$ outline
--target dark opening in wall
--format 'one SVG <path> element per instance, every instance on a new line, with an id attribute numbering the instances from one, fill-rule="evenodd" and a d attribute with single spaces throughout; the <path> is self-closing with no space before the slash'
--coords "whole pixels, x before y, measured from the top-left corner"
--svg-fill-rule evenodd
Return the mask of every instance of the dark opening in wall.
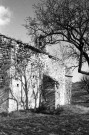
<path id="1" fill-rule="evenodd" d="M 17 84 L 17 87 L 19 87 L 19 84 Z"/>

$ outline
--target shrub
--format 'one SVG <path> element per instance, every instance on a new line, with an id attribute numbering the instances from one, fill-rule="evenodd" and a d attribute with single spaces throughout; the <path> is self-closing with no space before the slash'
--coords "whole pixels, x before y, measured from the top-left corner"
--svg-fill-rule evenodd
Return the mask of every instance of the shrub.
<path id="1" fill-rule="evenodd" d="M 5 117 L 9 116 L 10 115 L 6 112 L 2 112 L 1 114 L 0 112 L 0 116 Z"/>
<path id="2" fill-rule="evenodd" d="M 36 109 L 36 113 L 42 113 L 47 109 L 45 105 L 43 103 L 37 108 Z"/>
<path id="3" fill-rule="evenodd" d="M 82 88 L 84 88 L 88 93 L 89 95 L 89 78 L 87 76 L 83 76 L 81 80 L 82 84 Z"/>
<path id="4" fill-rule="evenodd" d="M 41 106 L 40 107 L 36 109 L 36 113 L 43 113 L 44 114 L 55 115 L 53 114 L 57 115 L 61 114 L 64 110 L 62 106 L 60 106 L 56 109 L 54 108 L 50 109 L 49 107 L 49 109 L 47 108 L 43 105 Z"/>
<path id="5" fill-rule="evenodd" d="M 34 113 L 35 111 L 35 109 L 31 108 L 30 107 L 30 112 Z"/>
<path id="6" fill-rule="evenodd" d="M 60 114 L 64 111 L 63 106 L 59 106 L 54 112 L 54 114 L 59 115 Z"/>

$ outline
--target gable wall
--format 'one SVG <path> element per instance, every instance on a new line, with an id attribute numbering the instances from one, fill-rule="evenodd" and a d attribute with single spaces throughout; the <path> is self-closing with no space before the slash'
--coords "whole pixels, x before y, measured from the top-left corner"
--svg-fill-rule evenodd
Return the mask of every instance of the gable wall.
<path id="1" fill-rule="evenodd" d="M 54 63 L 56 62 L 52 63 L 52 61 L 48 58 L 46 57 L 45 61 L 48 63 L 46 63 L 47 65 L 45 67 L 45 71 L 43 72 L 47 72 L 47 73 L 50 77 L 54 78 L 59 82 L 59 86 L 57 87 L 55 87 L 55 95 L 53 103 L 55 100 L 55 108 L 59 107 L 57 106 L 59 105 L 63 105 L 67 103 L 69 103 L 68 98 L 68 97 L 70 95 L 67 94 L 66 93 L 66 89 L 68 92 L 69 88 L 67 84 L 72 81 L 69 81 L 71 80 L 65 79 L 65 70 L 62 64 L 58 63 Z M 21 84 L 19 84 L 19 88 L 17 88 L 17 84 L 16 80 L 13 80 L 13 91 L 14 95 L 17 99 L 18 101 L 19 99 L 19 109 L 21 109 L 21 105 L 20 101 L 21 97 L 20 92 L 21 94 Z M 34 97 L 32 97 L 32 89 L 33 88 L 29 87 L 29 103 L 31 106 L 29 107 L 34 107 L 34 102 L 35 104 Z M 15 101 L 9 100 L 9 111 L 17 110 L 16 109 L 17 107 L 15 106 L 17 106 Z M 8 102 L 5 102 L 7 103 L 3 106 L 1 107 L 6 108 L 7 108 L 8 104 L 7 106 Z M 39 85 L 41 81 L 39 80 L 37 85 Z M 25 100 L 24 92 L 23 90 L 23 97 Z M 39 72 L 39 69 L 38 71 L 33 73 L 38 74 L 37 72 Z M 38 104 L 39 106 L 39 99 L 37 99 Z M 34 90 L 37 91 L 37 88 Z M 8 93 L 6 96 L 8 97 Z M 11 97 L 10 93 L 9 96 L 10 97 Z M 16 87 L 15 85 L 16 82 Z M 68 95 L 68 96 L 67 96 L 65 95 Z M 39 98 L 39 95 L 38 96 Z"/>

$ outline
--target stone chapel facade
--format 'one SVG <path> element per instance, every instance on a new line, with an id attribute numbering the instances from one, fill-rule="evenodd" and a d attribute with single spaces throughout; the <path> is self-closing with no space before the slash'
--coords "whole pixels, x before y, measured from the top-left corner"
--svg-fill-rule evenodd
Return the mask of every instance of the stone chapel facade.
<path id="1" fill-rule="evenodd" d="M 35 94 L 37 91 L 36 106 L 37 107 L 39 107 L 40 94 L 39 89 L 43 82 L 43 76 L 45 75 L 52 79 L 53 80 L 53 84 L 52 87 L 47 86 L 49 87 L 43 89 L 44 92 L 44 89 L 51 91 L 53 91 L 54 95 L 53 97 L 54 101 L 53 105 L 54 105 L 55 108 L 59 107 L 61 105 L 71 104 L 71 93 L 72 77 L 70 71 L 67 71 L 66 67 L 58 61 L 54 62 L 47 56 L 43 54 L 39 55 L 38 53 L 38 56 L 34 55 L 34 59 L 37 59 L 39 63 L 39 59 L 44 62 L 44 68 L 41 70 L 39 70 L 39 68 L 34 70 L 32 77 L 33 77 L 31 81 L 33 81 L 32 84 L 36 85 L 35 86 L 34 90 Z M 21 102 L 21 97 L 24 101 L 25 99 L 24 90 L 22 89 L 20 81 L 14 78 L 10 79 L 8 79 L 8 76 L 12 76 L 11 75 L 14 70 L 14 65 L 13 67 L 12 64 L 12 56 L 15 57 L 15 50 L 13 55 L 12 52 L 11 48 L 7 49 L 6 50 L 7 42 L 4 42 L 3 45 L 1 39 L 0 41 L 2 45 L 2 46 L 0 49 L 0 87 L 0 112 L 6 111 L 10 112 L 16 110 L 18 105 L 18 109 L 24 109 L 24 108 Z M 33 88 L 34 87 L 30 86 L 28 91 L 29 103 L 29 108 L 34 108 L 35 106 L 35 101 L 33 93 Z M 27 68 L 27 69 L 32 66 L 31 65 L 29 61 Z M 52 105 L 51 100 L 47 103 L 51 105 Z M 29 77 L 29 75 L 27 72 L 27 76 Z M 8 68 L 6 71 L 5 68 Z M 15 43 L 12 44 L 15 45 Z M 30 85 L 31 82 L 29 82 Z M 2 53 L 3 50 L 3 55 Z M 34 78 L 36 77 L 37 79 Z M 12 68 L 10 67 L 12 66 Z M 40 74 L 40 78 L 39 76 Z M 36 84 L 35 82 L 36 80 Z M 46 82 L 47 84 L 47 81 Z"/>

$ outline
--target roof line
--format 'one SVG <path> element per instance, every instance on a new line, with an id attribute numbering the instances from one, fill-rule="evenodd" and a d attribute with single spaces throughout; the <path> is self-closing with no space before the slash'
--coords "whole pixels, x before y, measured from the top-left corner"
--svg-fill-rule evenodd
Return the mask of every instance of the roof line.
<path id="1" fill-rule="evenodd" d="M 2 34 L 0 34 L 0 37 L 2 37 L 12 41 L 14 41 L 18 44 L 20 44 L 24 45 L 24 48 L 26 48 L 30 49 L 35 52 L 44 54 L 48 56 L 50 58 L 55 60 L 59 60 L 59 59 L 53 56 L 48 53 L 41 50 L 28 44 L 29 43 L 23 43 L 22 41 L 18 40 L 14 39 L 16 38 L 11 38 L 6 36 Z"/>

